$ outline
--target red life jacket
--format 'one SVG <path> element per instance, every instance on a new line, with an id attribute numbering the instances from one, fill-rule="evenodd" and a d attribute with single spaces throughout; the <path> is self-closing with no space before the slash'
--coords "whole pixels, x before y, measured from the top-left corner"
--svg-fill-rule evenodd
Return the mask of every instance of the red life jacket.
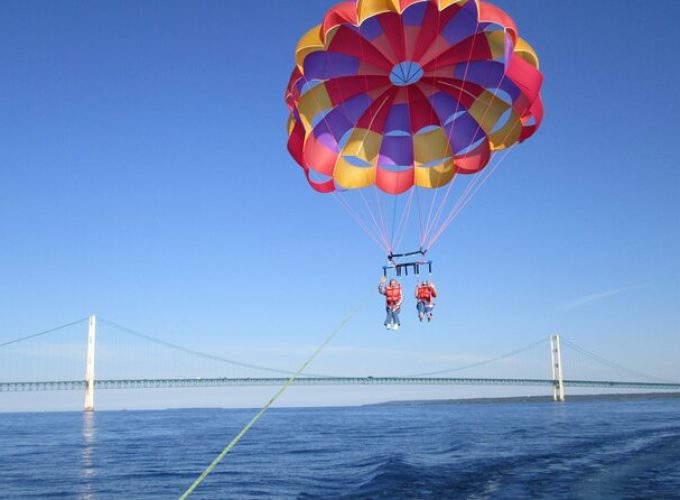
<path id="1" fill-rule="evenodd" d="M 394 287 L 387 286 L 385 293 L 387 305 L 392 306 L 398 304 L 401 300 L 402 296 L 401 287 L 402 286 L 398 285 Z"/>
<path id="2" fill-rule="evenodd" d="M 430 302 L 433 296 L 435 296 L 434 290 L 429 286 L 419 286 L 417 290 L 417 299 L 426 302 Z"/>

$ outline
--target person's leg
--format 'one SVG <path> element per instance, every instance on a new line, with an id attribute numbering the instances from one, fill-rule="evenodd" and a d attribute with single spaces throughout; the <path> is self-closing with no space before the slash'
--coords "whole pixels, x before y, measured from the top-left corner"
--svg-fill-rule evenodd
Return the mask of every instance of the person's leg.
<path id="1" fill-rule="evenodd" d="M 425 306 L 423 302 L 419 300 L 417 303 L 418 317 L 420 321 L 422 321 L 424 316 L 425 310 Z"/>
<path id="2" fill-rule="evenodd" d="M 400 326 L 400 322 L 399 315 L 398 311 L 393 311 L 392 313 L 393 317 L 393 321 L 395 325 Z"/>
<path id="3" fill-rule="evenodd" d="M 427 315 L 428 321 L 431 321 L 432 317 L 433 306 L 434 305 L 430 304 L 425 307 L 425 308 Z"/>
<path id="4" fill-rule="evenodd" d="M 388 329 L 391 329 L 391 326 L 393 322 L 392 313 L 391 309 L 388 307 L 386 307 L 386 318 L 384 324 Z"/>

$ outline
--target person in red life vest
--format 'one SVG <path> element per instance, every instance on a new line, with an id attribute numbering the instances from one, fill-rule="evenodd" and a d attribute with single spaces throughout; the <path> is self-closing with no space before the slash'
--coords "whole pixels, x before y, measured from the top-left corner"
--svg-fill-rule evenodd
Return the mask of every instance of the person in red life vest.
<path id="1" fill-rule="evenodd" d="M 399 314 L 402 301 L 402 293 L 401 286 L 396 279 L 391 279 L 388 285 L 386 286 L 387 278 L 383 276 L 380 281 L 379 288 L 379 293 L 386 296 L 386 318 L 384 324 L 388 330 L 397 330 L 400 325 Z"/>
<path id="2" fill-rule="evenodd" d="M 437 291 L 433 283 L 426 280 L 417 286 L 416 291 L 417 307 L 419 320 L 422 321 L 425 316 L 427 316 L 428 323 L 432 318 L 432 311 L 434 307 L 434 298 L 437 297 Z"/>

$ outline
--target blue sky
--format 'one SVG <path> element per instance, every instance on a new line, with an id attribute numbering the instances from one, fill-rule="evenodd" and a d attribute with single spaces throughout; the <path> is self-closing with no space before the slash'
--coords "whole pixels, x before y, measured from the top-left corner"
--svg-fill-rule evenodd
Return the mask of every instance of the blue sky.
<path id="1" fill-rule="evenodd" d="M 282 100 L 298 38 L 321 19 L 331 2 L 61 2 L 8 2 L 0 24 L 0 342 L 84 317 L 91 312 L 170 341 L 259 364 L 295 369 L 358 302 L 367 303 L 311 371 L 375 374 L 440 369 L 506 352 L 556 332 L 621 364 L 672 379 L 680 379 L 676 362 L 680 349 L 680 173 L 674 151 L 680 102 L 676 88 L 680 71 L 669 55 L 676 43 L 674 19 L 680 14 L 680 4 L 672 0 L 656 2 L 653 10 L 634 2 L 497 1 L 513 18 L 540 55 L 546 118 L 537 134 L 514 151 L 443 236 L 432 253 L 441 295 L 435 322 L 423 328 L 407 305 L 400 334 L 385 334 L 381 299 L 374 290 L 384 258 L 332 198 L 313 193 L 285 149 L 287 108 Z M 344 404 L 399 397 L 477 395 L 487 391 L 450 388 L 417 392 L 407 389 L 315 391 L 295 389 L 285 404 Z M 212 391 L 178 392 L 171 404 L 162 390 L 143 396 L 146 405 L 258 405 L 269 391 Z M 82 394 L 58 395 L 40 401 L 3 394 L 0 408 L 79 407 Z M 143 406 L 140 393 L 101 397 L 108 406 Z M 547 353 L 535 355 L 537 377 L 545 374 Z M 67 334 L 78 346 L 85 328 Z M 159 364 L 164 355 L 153 352 L 148 363 Z M 513 377 L 511 366 L 498 371 Z M 586 366 L 573 376 L 590 374 Z"/>

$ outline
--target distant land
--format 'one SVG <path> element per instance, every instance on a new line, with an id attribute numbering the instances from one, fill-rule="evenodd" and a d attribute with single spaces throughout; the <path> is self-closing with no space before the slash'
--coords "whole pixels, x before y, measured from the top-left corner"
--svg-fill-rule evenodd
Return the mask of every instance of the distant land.
<path id="1" fill-rule="evenodd" d="M 364 406 L 413 406 L 436 405 L 467 404 L 504 403 L 524 403 L 547 402 L 553 402 L 552 396 L 519 396 L 517 397 L 479 398 L 459 399 L 414 400 L 407 400 L 389 401 L 378 403 L 363 405 Z M 680 399 L 680 392 L 662 392 L 658 393 L 605 394 L 575 395 L 566 395 L 567 402 L 574 401 L 600 401 L 604 400 L 613 401 L 641 400 L 648 399 Z"/>

